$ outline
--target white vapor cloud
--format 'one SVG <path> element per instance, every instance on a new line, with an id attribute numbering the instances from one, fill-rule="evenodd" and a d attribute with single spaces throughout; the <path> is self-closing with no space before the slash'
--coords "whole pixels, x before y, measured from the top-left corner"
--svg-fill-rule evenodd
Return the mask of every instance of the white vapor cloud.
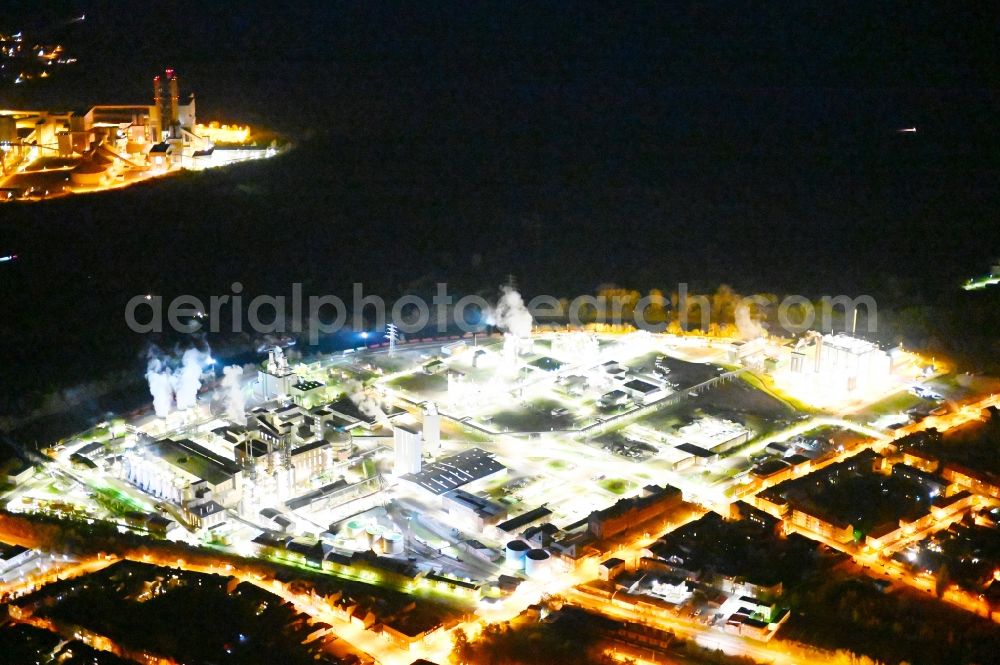
<path id="1" fill-rule="evenodd" d="M 153 398 L 153 405 L 156 415 L 161 418 L 165 418 L 173 408 L 173 391 L 170 371 L 159 357 L 150 356 L 147 366 L 146 376 L 151 394 Z"/>
<path id="2" fill-rule="evenodd" d="M 351 381 L 347 383 L 347 393 L 349 398 L 359 409 L 363 413 L 368 416 L 376 418 L 381 424 L 386 425 L 390 424 L 380 399 L 371 391 L 366 390 L 360 382 L 356 381 Z"/>
<path id="3" fill-rule="evenodd" d="M 236 425 L 246 425 L 245 400 L 242 388 L 242 378 L 245 371 L 238 364 L 224 367 L 221 383 L 224 393 L 224 403 L 228 419 Z"/>
<path id="4" fill-rule="evenodd" d="M 501 297 L 494 308 L 487 312 L 487 321 L 501 330 L 522 338 L 530 336 L 533 323 L 533 319 L 519 292 L 509 286 L 503 286 Z"/>
<path id="5" fill-rule="evenodd" d="M 146 377 L 153 400 L 154 411 L 158 417 L 165 418 L 173 409 L 184 410 L 195 406 L 198 392 L 201 387 L 201 375 L 205 366 L 214 362 L 209 353 L 192 348 L 185 351 L 181 357 L 178 366 L 172 369 L 171 359 L 160 355 L 158 350 L 150 350 L 147 366 Z"/>
<path id="6" fill-rule="evenodd" d="M 753 339 L 765 335 L 765 330 L 763 326 L 752 318 L 748 305 L 744 303 L 740 303 L 736 308 L 734 313 L 735 323 L 740 337 L 744 339 Z"/>

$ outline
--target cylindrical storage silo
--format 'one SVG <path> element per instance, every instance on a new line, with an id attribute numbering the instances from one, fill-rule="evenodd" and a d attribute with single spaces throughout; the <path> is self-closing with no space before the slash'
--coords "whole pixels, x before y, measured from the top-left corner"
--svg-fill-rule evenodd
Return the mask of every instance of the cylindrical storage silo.
<path id="1" fill-rule="evenodd" d="M 548 571 L 550 560 L 550 554 L 546 551 L 542 549 L 531 549 L 525 556 L 525 572 L 528 577 L 537 577 L 544 576 Z"/>
<path id="2" fill-rule="evenodd" d="M 382 535 L 381 541 L 382 553 L 389 555 L 395 555 L 404 553 L 404 541 L 403 534 L 398 531 L 385 531 Z"/>
<path id="3" fill-rule="evenodd" d="M 527 553 L 531 548 L 528 544 L 521 540 L 512 540 L 506 545 L 505 552 L 505 560 L 508 566 L 517 569 L 523 569 L 525 564 L 525 557 Z"/>
<path id="4" fill-rule="evenodd" d="M 362 535 L 365 529 L 365 524 L 361 520 L 353 519 L 346 523 L 343 530 L 343 533 L 347 538 L 352 539 L 357 538 Z"/>
<path id="5" fill-rule="evenodd" d="M 348 432 L 330 428 L 324 431 L 324 440 L 330 444 L 330 448 L 336 453 L 348 452 L 351 450 L 353 443 L 352 435 Z"/>
<path id="6" fill-rule="evenodd" d="M 371 524 L 366 528 L 365 533 L 369 547 L 373 549 L 379 547 L 381 538 L 384 531 L 383 527 L 377 524 Z"/>

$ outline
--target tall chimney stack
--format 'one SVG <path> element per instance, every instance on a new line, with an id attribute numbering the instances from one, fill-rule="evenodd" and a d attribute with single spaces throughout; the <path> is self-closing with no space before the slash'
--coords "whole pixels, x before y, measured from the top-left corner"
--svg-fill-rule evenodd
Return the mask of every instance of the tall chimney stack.
<path id="1" fill-rule="evenodd" d="M 158 75 L 153 77 L 154 104 L 159 108 L 162 102 L 162 89 L 161 85 L 160 76 Z"/>
<path id="2" fill-rule="evenodd" d="M 179 85 L 178 80 L 172 69 L 168 69 L 167 74 L 169 78 L 170 100 L 170 122 L 172 127 L 179 123 L 179 111 L 178 107 L 179 101 Z"/>
<path id="3" fill-rule="evenodd" d="M 155 117 L 151 117 L 150 120 L 152 127 L 150 130 L 151 134 L 150 139 L 154 142 L 158 142 L 161 140 L 164 123 L 163 112 L 163 95 L 161 77 L 157 74 L 153 79 L 153 87 L 154 99 Z"/>

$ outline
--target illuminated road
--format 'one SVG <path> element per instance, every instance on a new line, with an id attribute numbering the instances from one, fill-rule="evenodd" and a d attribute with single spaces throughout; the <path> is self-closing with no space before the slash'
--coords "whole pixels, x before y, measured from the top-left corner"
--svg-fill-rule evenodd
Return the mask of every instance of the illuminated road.
<path id="1" fill-rule="evenodd" d="M 638 622 L 664 630 L 693 641 L 704 647 L 721 650 L 730 655 L 746 656 L 765 663 L 772 663 L 776 665 L 805 665 L 809 663 L 828 663 L 832 654 L 824 654 L 818 651 L 814 659 L 805 658 L 797 649 L 793 656 L 781 642 L 761 643 L 679 619 L 664 612 L 654 612 L 630 606 L 622 607 L 599 596 L 592 596 L 578 589 L 570 589 L 563 594 L 570 603 L 622 621 Z"/>
<path id="2" fill-rule="evenodd" d="M 935 428 L 939 431 L 945 431 L 975 421 L 982 421 L 982 411 L 991 406 L 1000 406 L 1000 395 L 991 395 L 975 402 L 956 406 L 955 412 L 938 416 L 930 415 L 919 421 L 895 430 L 893 438 L 898 439 L 906 435 L 931 428 Z"/>
<path id="3" fill-rule="evenodd" d="M 431 636 L 423 643 L 417 643 L 410 649 L 405 649 L 393 643 L 383 636 L 343 619 L 324 598 L 291 591 L 290 586 L 277 580 L 268 580 L 252 574 L 244 573 L 230 564 L 214 565 L 198 565 L 182 560 L 172 560 L 164 558 L 144 557 L 134 560 L 201 573 L 231 576 L 277 595 L 294 606 L 299 611 L 309 616 L 316 622 L 323 622 L 332 626 L 331 633 L 351 646 L 362 655 L 366 655 L 384 665 L 408 665 L 418 658 L 425 658 L 434 662 L 446 662 L 452 648 L 452 640 L 449 634 L 441 632 Z"/>
<path id="4" fill-rule="evenodd" d="M 53 582 L 72 578 L 93 573 L 103 569 L 112 563 L 112 559 L 94 557 L 80 561 L 70 561 L 66 562 L 58 561 L 51 565 L 14 581 L 0 584 L 0 594 L 8 594 L 12 597 L 20 596 Z"/>
<path id="5" fill-rule="evenodd" d="M 276 595 L 293 605 L 296 610 L 311 617 L 316 622 L 323 622 L 332 626 L 331 633 L 351 646 L 362 655 L 366 655 L 386 665 L 407 665 L 416 658 L 411 651 L 396 646 L 380 635 L 343 620 L 326 601 L 318 597 L 292 591 L 288 585 L 276 580 L 269 580 L 257 575 L 244 573 L 230 564 L 200 565 L 183 560 L 147 555 L 123 557 L 129 560 L 199 573 L 234 577 L 242 582 L 247 582 Z M 60 572 L 59 579 L 98 571 L 116 561 L 117 557 L 105 558 L 95 557 L 79 563 L 70 570 Z M 451 649 L 451 638 L 442 635 L 425 647 L 421 652 L 440 659 L 447 656 Z M 32 583 L 24 580 L 21 590 L 27 590 Z"/>

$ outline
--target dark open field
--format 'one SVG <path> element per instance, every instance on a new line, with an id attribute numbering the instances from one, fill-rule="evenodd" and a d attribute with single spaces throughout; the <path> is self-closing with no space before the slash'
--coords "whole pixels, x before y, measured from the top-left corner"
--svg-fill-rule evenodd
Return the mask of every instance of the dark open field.
<path id="1" fill-rule="evenodd" d="M 167 11 L 127 12 L 114 4 L 96 3 L 65 40 L 81 62 L 55 78 L 0 90 L 0 106 L 74 108 L 102 102 L 145 103 L 152 74 L 170 65 L 180 72 L 183 91 L 197 92 L 199 118 L 251 123 L 279 131 L 297 146 L 279 158 L 212 173 L 189 174 L 123 191 L 0 208 L 0 255 L 17 253 L 18 261 L 0 265 L 0 413 L 23 413 L 49 394 L 118 370 L 140 374 L 148 344 L 174 345 L 178 339 L 136 335 L 123 324 L 123 305 L 135 294 L 225 294 L 239 280 L 247 296 L 288 293 L 300 281 L 306 294 L 350 294 L 353 281 L 390 300 L 408 292 L 429 294 L 436 281 L 448 281 L 453 293 L 494 292 L 513 273 L 524 295 L 592 293 L 604 284 L 670 293 L 683 281 L 702 293 L 728 282 L 738 293 L 871 294 L 879 301 L 879 337 L 945 351 L 976 367 L 995 366 L 1000 289 L 970 295 L 955 288 L 967 277 L 987 271 L 999 250 L 997 137 L 989 64 L 968 53 L 986 22 L 907 10 L 908 25 L 863 15 L 832 31 L 835 9 L 746 11 L 742 17 L 717 9 L 653 5 L 607 14 L 530 5 L 502 16 L 489 10 L 298 4 L 281 12 L 251 6 L 235 11 L 184 3 Z M 58 19 L 69 4 L 12 4 L 9 21 L 39 24 Z M 241 341 L 230 335 L 209 338 L 215 347 Z M 915 124 L 918 134 L 897 134 Z"/>

